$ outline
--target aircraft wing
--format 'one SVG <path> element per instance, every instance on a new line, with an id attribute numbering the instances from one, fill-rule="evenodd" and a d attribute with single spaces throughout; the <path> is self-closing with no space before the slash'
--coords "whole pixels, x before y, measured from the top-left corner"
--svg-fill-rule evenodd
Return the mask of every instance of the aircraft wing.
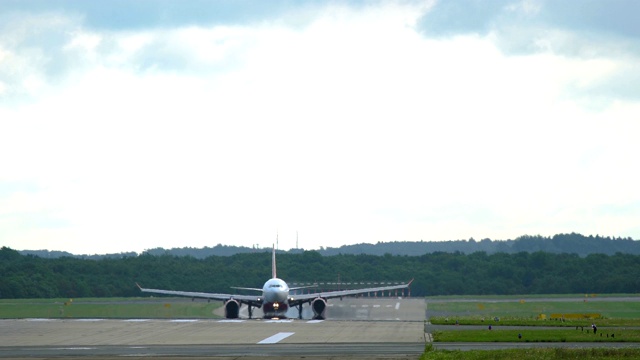
<path id="1" fill-rule="evenodd" d="M 156 293 L 160 294 L 171 295 L 195 298 L 202 298 L 218 300 L 224 301 L 232 299 L 245 304 L 252 303 L 250 304 L 260 303 L 262 300 L 261 296 L 255 295 L 245 295 L 223 294 L 212 293 L 196 292 L 190 292 L 169 290 L 153 289 L 144 288 L 137 284 L 136 284 L 142 292 Z"/>
<path id="2" fill-rule="evenodd" d="M 292 291 L 301 289 L 310 288 L 315 288 L 319 286 L 316 284 L 313 285 L 303 286 L 290 288 L 289 290 Z"/>
<path id="3" fill-rule="evenodd" d="M 254 288 L 238 287 L 230 287 L 233 289 L 245 290 L 254 291 L 258 291 L 262 292 L 264 290 L 260 288 Z"/>
<path id="4" fill-rule="evenodd" d="M 409 283 L 398 285 L 369 288 L 344 290 L 325 292 L 307 294 L 293 295 L 290 303 L 300 304 L 320 297 L 324 299 L 336 298 L 367 293 L 373 292 L 384 291 L 408 288 L 413 280 L 407 282 Z"/>

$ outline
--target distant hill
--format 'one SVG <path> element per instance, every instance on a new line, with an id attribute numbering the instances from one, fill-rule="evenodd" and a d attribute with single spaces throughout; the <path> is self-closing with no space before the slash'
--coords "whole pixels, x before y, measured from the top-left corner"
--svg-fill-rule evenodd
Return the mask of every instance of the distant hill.
<path id="1" fill-rule="evenodd" d="M 489 239 L 478 241 L 474 239 L 432 242 L 404 242 L 400 241 L 371 244 L 365 244 L 345 245 L 338 248 L 328 248 L 318 251 L 323 255 L 327 256 L 341 254 L 361 254 L 382 255 L 386 254 L 411 256 L 439 252 L 452 253 L 457 252 L 468 254 L 479 252 L 484 252 L 488 254 L 500 253 L 537 252 L 577 254 L 582 257 L 597 253 L 612 255 L 618 253 L 632 254 L 636 255 L 640 254 L 640 242 L 629 238 L 618 238 L 595 236 L 585 236 L 580 234 L 573 233 L 569 234 L 559 234 L 552 237 L 534 236 L 525 235 L 512 240 L 501 240 L 493 241 Z"/>
<path id="2" fill-rule="evenodd" d="M 18 252 L 22 255 L 26 255 L 37 256 L 43 258 L 50 258 L 71 257 L 75 257 L 77 256 L 73 254 L 65 251 L 61 251 L 39 250 L 23 250 Z"/>
<path id="3" fill-rule="evenodd" d="M 161 248 L 155 248 L 144 251 L 144 253 L 152 255 L 165 255 L 165 254 L 177 256 L 191 256 L 197 258 L 205 258 L 211 256 L 229 256 L 242 253 L 250 253 L 270 251 L 272 249 L 260 249 L 238 246 L 232 246 L 219 244 L 213 247 L 196 248 L 188 247 L 167 249 Z"/>
<path id="4" fill-rule="evenodd" d="M 48 250 L 19 250 L 20 255 L 28 255 L 40 257 L 46 259 L 55 259 L 63 257 L 71 257 L 81 259 L 91 259 L 95 260 L 102 259 L 119 259 L 125 257 L 138 256 L 138 253 L 134 252 L 126 252 L 114 254 L 88 255 L 75 255 L 69 252 L 64 251 Z"/>
<path id="5" fill-rule="evenodd" d="M 329 247 L 318 250 L 321 255 L 330 256 L 341 254 L 351 254 L 356 255 L 363 254 L 380 256 L 385 254 L 415 256 L 436 252 L 469 254 L 477 252 L 484 252 L 488 254 L 500 253 L 537 252 L 577 254 L 582 257 L 592 254 L 599 253 L 609 255 L 620 253 L 640 255 L 640 242 L 629 238 L 615 238 L 598 236 L 586 236 L 575 233 L 569 234 L 559 234 L 549 237 L 524 235 L 513 240 L 495 240 L 485 239 L 477 241 L 473 239 L 432 242 L 428 241 L 412 242 L 406 241 L 380 242 L 375 244 L 361 243 L 363 244 L 346 245 L 336 248 Z M 266 252 L 272 250 L 268 248 L 253 248 L 218 244 L 214 247 L 194 248 L 187 247 L 167 249 L 157 248 L 146 250 L 144 254 L 156 255 L 189 256 L 200 259 L 206 258 L 210 256 L 229 256 L 242 253 Z M 41 250 L 25 250 L 19 252 L 23 255 L 32 255 L 44 258 L 73 257 L 89 259 L 134 257 L 139 255 L 134 252 L 100 255 L 74 255 L 69 252 Z M 291 249 L 286 253 L 301 253 L 304 249 Z"/>
<path id="6" fill-rule="evenodd" d="M 28 255 L 35 256 L 43 258 L 54 258 L 69 257 L 85 259 L 94 259 L 113 258 L 134 257 L 139 255 L 135 252 L 127 252 L 111 254 L 87 255 L 76 255 L 65 251 L 35 250 L 22 250 L 18 252 L 22 255 Z"/>

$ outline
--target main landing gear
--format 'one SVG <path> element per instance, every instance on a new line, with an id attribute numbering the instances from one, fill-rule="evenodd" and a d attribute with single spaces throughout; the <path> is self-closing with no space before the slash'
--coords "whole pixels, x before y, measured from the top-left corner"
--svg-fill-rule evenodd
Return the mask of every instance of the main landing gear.
<path id="1" fill-rule="evenodd" d="M 302 309 L 303 305 L 302 303 L 298 305 L 297 306 L 299 314 L 298 319 L 302 319 Z"/>

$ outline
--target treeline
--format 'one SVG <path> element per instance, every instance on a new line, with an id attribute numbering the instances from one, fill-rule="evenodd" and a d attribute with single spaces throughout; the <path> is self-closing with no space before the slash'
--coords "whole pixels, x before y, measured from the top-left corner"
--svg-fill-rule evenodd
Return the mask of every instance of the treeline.
<path id="1" fill-rule="evenodd" d="M 600 254 L 613 255 L 617 253 L 623 253 L 640 255 L 640 242 L 629 238 L 594 236 L 571 233 L 569 234 L 559 234 L 549 237 L 524 235 L 512 240 L 501 240 L 493 241 L 489 239 L 476 240 L 472 238 L 467 240 L 418 242 L 404 242 L 400 241 L 372 244 L 345 245 L 338 248 L 329 248 L 323 249 L 319 252 L 326 256 L 341 254 L 362 254 L 383 255 L 387 253 L 394 255 L 414 255 L 441 252 L 472 254 L 478 252 L 485 252 L 489 254 L 504 253 L 513 254 L 521 252 L 545 252 L 558 254 L 562 253 L 577 254 L 582 257 L 592 254 Z"/>
<path id="2" fill-rule="evenodd" d="M 476 295 L 598 293 L 636 293 L 640 288 L 640 256 L 620 253 L 612 255 L 597 254 L 581 257 L 576 254 L 556 254 L 541 252 L 530 253 L 522 252 L 516 254 L 479 252 L 471 254 L 439 252 L 417 256 L 401 256 L 347 255 L 323 256 L 317 251 L 306 251 L 299 254 L 278 254 L 278 276 L 289 282 L 337 282 L 400 281 L 415 279 L 411 287 L 412 296 L 441 295 Z M 239 254 L 231 256 L 213 256 L 203 259 L 167 255 L 157 256 L 146 254 L 128 257 L 93 260 L 68 257 L 49 259 L 28 255 L 3 247 L 0 251 L 0 298 L 26 298 L 144 296 L 135 285 L 135 281 L 146 287 L 193 291 L 225 293 L 236 292 L 230 286 L 260 287 L 271 274 L 271 256 L 267 252 Z"/>
<path id="3" fill-rule="evenodd" d="M 340 254 L 349 255 L 369 254 L 381 256 L 387 254 L 412 256 L 440 252 L 471 254 L 477 252 L 484 252 L 488 254 L 503 253 L 513 254 L 523 252 L 575 253 L 582 257 L 592 254 L 602 254 L 613 255 L 619 252 L 630 254 L 640 255 L 640 242 L 629 238 L 594 236 L 586 236 L 575 233 L 569 234 L 559 234 L 549 237 L 524 235 L 513 240 L 499 240 L 483 239 L 478 241 L 474 239 L 435 242 L 429 241 L 412 242 L 406 241 L 382 242 L 375 244 L 365 244 L 345 245 L 337 248 L 327 247 L 321 247 L 317 252 L 324 256 L 331 256 Z M 212 256 L 229 256 L 245 253 L 270 252 L 271 248 L 261 248 L 238 246 L 232 246 L 219 244 L 213 247 L 195 248 L 189 247 L 166 249 L 160 248 L 148 249 L 144 253 L 158 256 L 163 255 L 190 256 L 202 259 Z M 47 258 L 71 256 L 87 259 L 112 258 L 136 256 L 136 253 L 127 253 L 100 255 L 73 255 L 67 252 L 40 250 L 27 250 L 19 252 L 24 255 L 34 255 Z M 305 251 L 302 249 L 290 249 L 288 253 L 296 254 Z"/>

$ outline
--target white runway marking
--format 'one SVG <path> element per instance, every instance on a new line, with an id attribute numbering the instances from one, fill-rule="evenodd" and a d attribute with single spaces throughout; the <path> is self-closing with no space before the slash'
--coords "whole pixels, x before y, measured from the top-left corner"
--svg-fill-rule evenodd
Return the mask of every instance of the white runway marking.
<path id="1" fill-rule="evenodd" d="M 320 323 L 324 321 L 325 320 L 311 320 L 307 322 L 309 324 Z"/>
<path id="2" fill-rule="evenodd" d="M 373 305 L 374 308 L 380 308 L 380 305 Z"/>
<path id="3" fill-rule="evenodd" d="M 263 340 L 257 343 L 260 344 L 273 344 L 277 343 L 286 338 L 294 334 L 293 332 L 281 332 Z"/>
<path id="4" fill-rule="evenodd" d="M 119 355 L 126 358 L 129 357 L 137 357 L 144 358 L 142 357 L 152 358 L 157 357 L 157 354 L 155 353 L 143 353 L 139 354 L 129 354 Z"/>
<path id="5" fill-rule="evenodd" d="M 232 319 L 229 319 L 225 320 L 221 320 L 217 322 L 224 323 L 241 323 L 246 321 L 244 320 Z"/>
<path id="6" fill-rule="evenodd" d="M 151 320 L 148 319 L 127 319 L 123 321 L 127 322 L 147 322 Z"/>
<path id="7" fill-rule="evenodd" d="M 194 319 L 177 319 L 173 320 L 170 320 L 170 322 L 182 323 L 193 322 L 197 322 L 200 320 Z"/>
<path id="8" fill-rule="evenodd" d="M 398 302 L 397 304 L 396 302 L 395 309 L 398 310 L 399 310 L 400 304 L 400 302 Z"/>
<path id="9" fill-rule="evenodd" d="M 92 322 L 103 321 L 106 319 L 75 319 L 72 321 L 85 322 Z"/>
<path id="10" fill-rule="evenodd" d="M 291 319 L 282 319 L 280 320 L 269 320 L 263 321 L 266 323 L 290 323 L 294 321 Z"/>

